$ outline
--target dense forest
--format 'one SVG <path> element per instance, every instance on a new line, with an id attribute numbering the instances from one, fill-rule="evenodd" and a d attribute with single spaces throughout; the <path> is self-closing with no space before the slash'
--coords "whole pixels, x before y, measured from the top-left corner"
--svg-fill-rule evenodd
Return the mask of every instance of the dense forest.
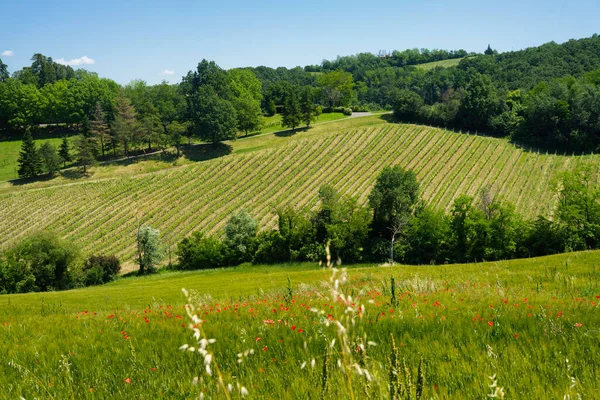
<path id="1" fill-rule="evenodd" d="M 489 47 L 481 54 L 454 51 L 418 49 L 377 54 L 365 53 L 324 61 L 319 65 L 291 68 L 238 68 L 227 71 L 212 62 L 204 60 L 184 76 L 179 84 L 163 83 L 151 86 L 138 79 L 123 87 L 96 74 L 62 65 L 41 54 L 34 54 L 31 65 L 9 75 L 7 65 L 0 60 L 0 131 L 3 136 L 20 136 L 28 129 L 40 129 L 40 125 L 53 124 L 83 132 L 90 139 L 96 137 L 94 146 L 96 154 L 127 154 L 131 148 L 178 146 L 182 136 L 196 137 L 212 143 L 235 138 L 238 132 L 248 133 L 260 128 L 262 115 L 284 114 L 284 126 L 291 128 L 310 123 L 318 112 L 393 109 L 397 119 L 511 137 L 515 141 L 555 151 L 596 151 L 600 143 L 600 37 L 594 36 L 557 45 L 553 42 L 520 51 L 499 53 Z M 456 67 L 421 69 L 416 64 L 460 58 Z"/>

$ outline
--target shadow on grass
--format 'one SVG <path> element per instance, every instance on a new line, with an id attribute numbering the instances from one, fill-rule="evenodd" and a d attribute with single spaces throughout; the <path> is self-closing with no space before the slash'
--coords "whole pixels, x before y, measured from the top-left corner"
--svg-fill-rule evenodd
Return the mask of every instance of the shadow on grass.
<path id="1" fill-rule="evenodd" d="M 304 128 L 299 128 L 282 131 L 275 132 L 274 135 L 278 137 L 289 137 L 293 136 L 298 133 L 308 131 L 309 128 L 303 127 Z"/>
<path id="2" fill-rule="evenodd" d="M 14 186 L 18 186 L 25 185 L 37 182 L 45 182 L 50 181 L 57 177 L 59 175 L 53 175 L 43 174 L 45 175 L 40 175 L 34 178 L 20 178 L 7 181 L 10 182 L 8 183 Z"/>
<path id="3" fill-rule="evenodd" d="M 222 143 L 212 144 L 198 144 L 192 145 L 182 146 L 181 151 L 182 153 L 188 160 L 196 162 L 205 161 L 221 157 L 228 155 L 232 153 L 233 149 L 231 145 Z"/>

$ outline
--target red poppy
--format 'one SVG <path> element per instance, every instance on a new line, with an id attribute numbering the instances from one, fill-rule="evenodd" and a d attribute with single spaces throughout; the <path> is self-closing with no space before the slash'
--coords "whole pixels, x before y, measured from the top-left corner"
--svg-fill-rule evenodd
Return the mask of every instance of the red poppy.
<path id="1" fill-rule="evenodd" d="M 295 330 L 296 328 L 296 327 L 294 324 L 292 327 L 291 325 L 291 330 Z"/>
<path id="2" fill-rule="evenodd" d="M 575 323 L 574 327 L 575 326 L 576 327 L 580 327 L 583 325 L 580 323 Z"/>
<path id="3" fill-rule="evenodd" d="M 516 340 L 517 339 L 519 335 L 518 334 L 514 334 L 513 336 Z"/>
<path id="4" fill-rule="evenodd" d="M 126 378 L 124 381 L 124 382 L 129 384 L 131 382 L 130 378 Z"/>
<path id="5" fill-rule="evenodd" d="M 490 327 L 493 326 L 493 321 L 488 321 L 488 324 Z"/>

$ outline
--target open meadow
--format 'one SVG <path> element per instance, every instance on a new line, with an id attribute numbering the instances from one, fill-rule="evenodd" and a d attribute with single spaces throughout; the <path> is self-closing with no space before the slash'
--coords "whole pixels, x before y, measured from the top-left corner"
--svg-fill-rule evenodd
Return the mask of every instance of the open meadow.
<path id="1" fill-rule="evenodd" d="M 145 277 L 123 278 L 107 285 L 63 292 L 0 296 L 0 398 L 158 398 L 173 399 L 194 398 L 203 393 L 206 398 L 226 398 L 218 380 L 221 376 L 229 398 L 271 398 L 304 399 L 389 398 L 390 390 L 420 392 L 423 398 L 443 399 L 450 398 L 480 399 L 502 390 L 507 398 L 594 398 L 600 387 L 598 346 L 600 319 L 600 253 L 595 251 L 521 260 L 478 264 L 431 266 L 349 266 L 346 283 L 340 270 L 338 291 L 331 271 L 312 264 L 243 267 L 183 273 L 163 273 Z M 181 288 L 189 289 L 195 323 L 187 314 Z M 198 345 L 193 328 L 207 341 Z M 185 343 L 195 348 L 179 350 Z"/>

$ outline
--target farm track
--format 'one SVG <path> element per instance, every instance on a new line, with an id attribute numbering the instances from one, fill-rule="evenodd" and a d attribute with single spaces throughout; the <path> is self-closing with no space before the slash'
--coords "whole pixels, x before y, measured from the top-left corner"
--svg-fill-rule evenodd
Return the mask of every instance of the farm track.
<path id="1" fill-rule="evenodd" d="M 477 196 L 483 187 L 488 187 L 501 198 L 513 202 L 517 211 L 528 217 L 535 217 L 539 212 L 548 215 L 556 200 L 550 185 L 560 173 L 585 164 L 592 164 L 598 173 L 600 157 L 595 155 L 581 157 L 524 152 L 504 140 L 463 134 L 422 126 L 383 123 L 292 140 L 288 143 L 251 152 L 238 153 L 178 168 L 131 176 L 0 194 L 0 247 L 4 247 L 26 234 L 41 229 L 50 229 L 67 239 L 79 244 L 84 252 L 114 253 L 126 262 L 133 260 L 135 233 L 139 222 L 153 226 L 161 230 L 165 242 L 173 249 L 177 242 L 195 230 L 218 234 L 233 211 L 245 209 L 258 220 L 262 228 L 275 226 L 276 208 L 287 203 L 295 207 L 314 208 L 318 202 L 318 188 L 324 184 L 331 184 L 343 194 L 355 196 L 364 205 L 377 174 L 383 167 L 396 164 L 413 169 L 420 180 L 422 197 L 434 207 L 450 210 L 454 199 L 461 194 Z"/>

